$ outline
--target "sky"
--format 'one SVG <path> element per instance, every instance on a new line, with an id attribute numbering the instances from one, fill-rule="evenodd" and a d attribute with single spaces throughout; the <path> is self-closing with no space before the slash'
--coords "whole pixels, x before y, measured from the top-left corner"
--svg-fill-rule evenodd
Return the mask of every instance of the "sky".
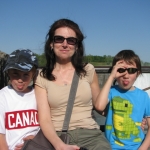
<path id="1" fill-rule="evenodd" d="M 108 55 L 115 56 L 120 50 L 127 49 L 131 49 L 135 51 L 140 57 L 142 61 L 146 62 L 150 62 L 150 0 L 0 0 L 0 51 L 10 54 L 14 50 L 22 48 L 29 49 L 38 54 L 42 54 L 44 46 L 45 41 L 45 37 L 51 25 L 57 20 L 63 18 L 71 19 L 78 24 L 85 37 L 84 41 L 85 51 L 85 55 L 96 55 L 101 56 Z"/>

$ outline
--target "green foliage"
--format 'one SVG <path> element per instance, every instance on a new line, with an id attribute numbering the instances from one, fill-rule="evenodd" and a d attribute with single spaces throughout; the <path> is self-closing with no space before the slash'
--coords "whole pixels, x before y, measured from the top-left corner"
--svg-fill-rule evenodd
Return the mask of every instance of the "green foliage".
<path id="1" fill-rule="evenodd" d="M 143 66 L 150 66 L 150 63 L 149 62 L 145 62 L 144 61 Z"/>
<path id="2" fill-rule="evenodd" d="M 44 54 L 38 55 L 37 53 L 36 55 L 38 60 L 39 66 L 40 67 L 42 67 L 46 65 L 46 59 Z"/>
<path id="3" fill-rule="evenodd" d="M 102 56 L 92 55 L 88 55 L 84 57 L 84 61 L 87 62 L 91 63 L 95 66 L 106 66 L 104 65 L 110 66 L 112 63 L 112 61 L 114 57 L 109 55 L 108 56 L 106 55 Z"/>
<path id="4" fill-rule="evenodd" d="M 144 66 L 150 66 L 150 62 L 145 62 L 141 61 L 141 65 Z"/>
<path id="5" fill-rule="evenodd" d="M 84 62 L 87 62 L 93 64 L 95 66 L 111 66 L 112 64 L 113 58 L 115 57 L 108 55 L 101 56 L 93 55 L 86 55 L 88 56 L 84 56 Z M 39 66 L 40 67 L 41 67 L 45 66 L 46 62 L 45 56 L 44 54 L 38 55 L 40 54 L 36 54 L 37 58 L 38 58 Z M 150 63 L 149 62 L 145 62 L 141 61 L 142 66 L 150 66 Z"/>

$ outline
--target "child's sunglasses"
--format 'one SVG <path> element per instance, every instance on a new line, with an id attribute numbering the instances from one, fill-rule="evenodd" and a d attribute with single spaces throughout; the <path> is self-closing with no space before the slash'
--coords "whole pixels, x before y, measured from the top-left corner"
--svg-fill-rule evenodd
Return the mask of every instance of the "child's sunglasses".
<path id="1" fill-rule="evenodd" d="M 77 38 L 71 37 L 65 38 L 62 36 L 54 36 L 53 39 L 55 43 L 63 43 L 66 38 L 67 43 L 70 45 L 76 45 L 78 41 Z"/>
<path id="2" fill-rule="evenodd" d="M 128 74 L 133 74 L 139 70 L 136 68 L 119 68 L 117 71 L 120 73 L 124 73 L 127 69 Z"/>

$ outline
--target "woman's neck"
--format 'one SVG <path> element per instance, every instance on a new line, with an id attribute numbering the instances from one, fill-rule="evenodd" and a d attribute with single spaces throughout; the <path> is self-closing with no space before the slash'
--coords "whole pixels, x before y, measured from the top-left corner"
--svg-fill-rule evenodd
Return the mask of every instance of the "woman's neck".
<path id="1" fill-rule="evenodd" d="M 62 64 L 56 63 L 55 68 L 53 69 L 58 70 L 63 70 L 61 71 L 70 70 L 74 70 L 74 68 L 71 62 L 70 63 Z"/>

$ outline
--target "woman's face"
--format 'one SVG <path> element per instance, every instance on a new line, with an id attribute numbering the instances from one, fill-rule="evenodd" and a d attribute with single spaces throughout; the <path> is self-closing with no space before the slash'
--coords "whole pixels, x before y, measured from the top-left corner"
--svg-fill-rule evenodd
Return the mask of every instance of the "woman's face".
<path id="1" fill-rule="evenodd" d="M 71 59 L 71 58 L 77 49 L 77 44 L 77 42 L 74 42 L 77 40 L 76 33 L 70 28 L 66 27 L 62 27 L 55 30 L 54 38 L 56 36 L 57 39 L 53 41 L 54 42 L 50 44 L 50 45 L 54 52 L 56 56 L 56 61 L 70 61 Z M 61 41 L 62 36 L 63 37 L 66 38 L 70 38 L 70 37 L 72 38 L 67 41 L 67 39 L 64 39 L 64 41 Z M 70 43 L 71 41 L 71 45 Z M 75 43 L 76 43 L 75 45 L 74 43 Z M 59 42 L 60 41 L 62 42 Z"/>

